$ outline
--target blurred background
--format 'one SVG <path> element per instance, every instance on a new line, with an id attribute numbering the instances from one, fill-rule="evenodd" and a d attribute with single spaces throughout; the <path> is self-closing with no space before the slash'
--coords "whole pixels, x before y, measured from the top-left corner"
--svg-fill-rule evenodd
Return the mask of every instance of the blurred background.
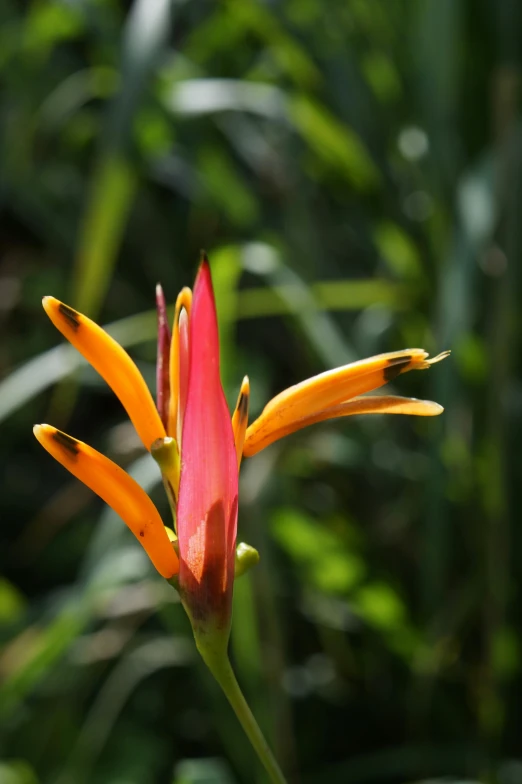
<path id="1" fill-rule="evenodd" d="M 437 400 L 447 409 L 441 418 L 358 417 L 305 429 L 242 464 L 239 536 L 261 550 L 261 564 L 236 584 L 232 653 L 239 679 L 291 782 L 379 784 L 476 782 L 507 784 L 522 782 L 521 535 L 515 490 L 521 468 L 520 318 L 522 231 L 522 131 L 520 119 L 522 5 L 514 0 L 193 0 L 4 0 L 0 8 L 0 510 L 0 784 L 243 784 L 266 781 L 226 702 L 197 657 L 186 616 L 124 525 L 41 449 L 30 432 L 34 422 L 49 422 L 96 447 L 130 471 L 168 516 L 159 476 L 112 393 L 63 341 L 41 309 L 41 295 L 52 294 L 111 328 L 154 386 L 155 340 L 154 285 L 160 280 L 171 303 L 182 286 L 192 284 L 202 246 L 211 258 L 220 318 L 224 385 L 232 408 L 244 373 L 250 375 L 254 416 L 277 391 L 325 369 L 380 352 L 418 346 L 435 353 L 450 348 L 453 356 L 428 372 L 399 377 L 394 392 Z"/>

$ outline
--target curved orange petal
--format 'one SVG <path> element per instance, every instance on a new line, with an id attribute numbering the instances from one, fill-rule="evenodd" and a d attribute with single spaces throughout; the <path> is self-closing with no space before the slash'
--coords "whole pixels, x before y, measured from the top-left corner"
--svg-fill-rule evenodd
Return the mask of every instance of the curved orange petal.
<path id="1" fill-rule="evenodd" d="M 47 296 L 43 298 L 43 307 L 53 323 L 64 336 L 85 358 L 104 379 L 114 392 L 124 407 L 146 449 L 149 450 L 152 443 L 158 438 L 164 438 L 166 433 L 150 392 L 141 374 L 136 365 L 124 349 L 104 330 L 91 320 L 53 297 Z"/>
<path id="2" fill-rule="evenodd" d="M 262 430 L 256 432 L 256 438 L 249 442 L 248 433 L 245 441 L 243 453 L 245 457 L 251 457 L 275 441 L 310 425 L 330 419 L 362 414 L 397 414 L 423 416 L 437 416 L 443 412 L 443 407 L 432 401 L 421 400 L 397 396 L 362 396 L 326 409 L 316 414 L 292 422 L 284 427 L 276 430 L 272 429 L 264 434 Z"/>
<path id="3" fill-rule="evenodd" d="M 34 435 L 46 450 L 71 473 L 101 497 L 123 520 L 144 548 L 158 572 L 164 577 L 168 579 L 177 574 L 179 567 L 178 557 L 174 551 L 158 511 L 149 497 L 130 475 L 110 460 L 84 443 L 46 424 L 34 426 Z"/>
<path id="4" fill-rule="evenodd" d="M 248 453 L 244 451 L 244 455 L 253 454 L 262 448 L 261 443 L 267 445 L 278 438 L 277 431 L 292 432 L 300 427 L 294 425 L 306 418 L 317 416 L 333 406 L 338 405 L 366 392 L 374 390 L 396 378 L 399 374 L 416 369 L 427 369 L 432 364 L 445 358 L 449 352 L 445 352 L 429 360 L 428 353 L 421 349 L 407 349 L 402 351 L 386 353 L 352 363 L 343 367 L 328 371 L 291 387 L 273 398 L 265 407 L 261 414 L 247 429 L 246 438 Z"/>

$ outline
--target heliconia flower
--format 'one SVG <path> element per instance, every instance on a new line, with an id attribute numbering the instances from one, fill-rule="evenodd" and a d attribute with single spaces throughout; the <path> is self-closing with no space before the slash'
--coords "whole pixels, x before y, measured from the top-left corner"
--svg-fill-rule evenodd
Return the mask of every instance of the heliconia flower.
<path id="1" fill-rule="evenodd" d="M 96 323 L 52 297 L 44 297 L 43 306 L 53 323 L 109 384 L 124 406 L 143 443 L 159 463 L 177 524 L 180 562 L 147 496 L 118 466 L 88 446 L 45 424 L 35 429 L 38 440 L 60 462 L 114 508 L 140 540 L 160 573 L 170 578 L 179 572 L 179 590 L 194 624 L 210 616 L 223 625 L 229 620 L 234 574 L 238 484 L 238 470 L 243 456 L 250 457 L 275 441 L 302 428 L 321 421 L 358 414 L 386 413 L 435 416 L 444 410 L 435 402 L 410 398 L 364 395 L 412 369 L 425 369 L 446 357 L 449 351 L 430 359 L 422 348 L 383 354 L 328 371 L 287 389 L 272 399 L 253 423 L 248 427 L 249 379 L 244 378 L 232 420 L 229 416 L 219 374 L 219 345 L 215 304 L 208 262 L 204 256 L 196 281 L 194 295 L 185 287 L 177 298 L 171 335 L 162 287 L 156 289 L 158 324 L 157 395 L 156 405 L 138 368 L 125 350 Z M 138 514 L 147 524 L 142 535 Z M 236 563 L 236 574 L 243 570 Z"/>
<path id="2" fill-rule="evenodd" d="M 248 426 L 250 388 L 248 377 L 244 377 L 234 413 L 230 416 L 220 378 L 218 326 L 209 263 L 204 255 L 193 290 L 184 287 L 177 298 L 171 334 L 168 324 L 165 299 L 160 285 L 156 290 L 158 321 L 157 388 L 156 405 L 138 368 L 124 349 L 93 321 L 52 297 L 44 297 L 43 306 L 53 323 L 99 373 L 119 398 L 143 443 L 159 465 L 177 530 L 166 528 L 150 498 L 123 469 L 87 445 L 49 425 L 36 425 L 33 432 L 46 450 L 117 512 L 145 549 L 157 571 L 177 588 L 192 624 L 197 647 L 226 694 L 273 782 L 285 781 L 242 695 L 227 657 L 234 580 L 258 561 L 258 552 L 243 543 L 236 548 L 238 504 L 238 475 L 242 457 L 249 457 L 283 437 L 314 423 L 349 415 L 385 413 L 437 416 L 444 409 L 435 402 L 410 398 L 365 395 L 410 370 L 425 369 L 447 357 L 448 351 L 430 359 L 423 349 L 411 349 L 375 356 L 316 376 L 289 388 L 272 399 L 253 423 Z"/>

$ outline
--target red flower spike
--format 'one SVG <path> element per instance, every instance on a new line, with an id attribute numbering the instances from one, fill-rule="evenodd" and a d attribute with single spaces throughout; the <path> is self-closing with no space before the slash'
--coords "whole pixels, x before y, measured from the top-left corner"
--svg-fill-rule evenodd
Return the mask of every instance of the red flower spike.
<path id="1" fill-rule="evenodd" d="M 219 360 L 219 343 L 216 310 L 208 261 L 204 258 L 196 280 L 190 317 L 189 376 L 181 446 L 181 474 L 177 516 L 180 557 L 179 587 L 183 602 L 191 618 L 195 634 L 216 630 L 228 638 L 234 573 L 238 485 L 237 459 L 230 416 L 220 379 Z"/>
<path id="2" fill-rule="evenodd" d="M 171 335 L 168 323 L 166 304 L 164 294 L 161 286 L 159 283 L 156 287 L 156 299 L 158 326 L 157 361 L 156 370 L 156 396 L 157 408 L 164 427 L 167 429 L 168 423 L 168 409 L 170 397 L 170 384 L 169 363 Z"/>

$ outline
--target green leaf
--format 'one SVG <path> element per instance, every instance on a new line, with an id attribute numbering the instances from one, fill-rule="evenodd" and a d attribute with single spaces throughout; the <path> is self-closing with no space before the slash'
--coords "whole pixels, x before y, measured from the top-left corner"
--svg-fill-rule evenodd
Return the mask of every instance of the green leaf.
<path id="1" fill-rule="evenodd" d="M 1 784 L 38 784 L 38 779 L 32 767 L 26 762 L 22 760 L 7 760 L 0 763 L 0 780 Z"/>
<path id="2" fill-rule="evenodd" d="M 380 174 L 363 142 L 353 129 L 344 124 L 319 103 L 306 95 L 299 95 L 289 100 L 290 115 L 297 129 L 321 160 L 333 170 L 339 172 L 358 190 L 374 190 L 380 182 Z"/>
<path id="3" fill-rule="evenodd" d="M 364 575 L 365 567 L 360 557 L 349 550 L 348 546 L 339 535 L 325 527 L 320 521 L 315 521 L 296 508 L 284 508 L 278 510 L 273 516 L 271 523 L 272 534 L 279 544 L 295 562 L 305 569 L 308 578 L 316 588 L 327 593 L 344 594 L 358 584 Z"/>
<path id="4" fill-rule="evenodd" d="M 78 7 L 61 2 L 48 2 L 44 3 L 32 3 L 25 26 L 25 47 L 29 50 L 43 55 L 58 42 L 76 37 L 81 33 L 83 26 L 83 17 Z"/>
<path id="5" fill-rule="evenodd" d="M 230 771 L 228 767 L 222 760 L 218 759 L 207 758 L 205 759 L 187 759 L 183 760 L 177 764 L 173 784 L 233 784 L 233 779 Z"/>
<path id="6" fill-rule="evenodd" d="M 201 151 L 199 159 L 199 173 L 210 197 L 215 204 L 227 215 L 231 222 L 239 227 L 249 226 L 257 217 L 258 213 L 257 201 L 230 158 L 222 151 L 214 147 L 208 147 Z"/>
<path id="7" fill-rule="evenodd" d="M 11 623 L 19 619 L 25 609 L 26 603 L 25 599 L 15 586 L 5 578 L 0 578 L 0 624 L 5 623 Z"/>
<path id="8" fill-rule="evenodd" d="M 418 249 L 411 237 L 396 223 L 388 220 L 377 223 L 374 233 L 374 240 L 380 254 L 387 264 L 391 272 L 401 278 L 414 278 L 420 276 L 422 272 Z"/>
<path id="9" fill-rule="evenodd" d="M 159 54 L 166 45 L 170 24 L 171 0 L 158 0 L 152 3 L 147 0 L 135 0 L 125 26 L 123 41 L 121 70 L 122 74 L 121 86 L 108 112 L 101 148 L 92 179 L 89 198 L 82 225 L 73 280 L 73 304 L 81 311 L 88 312 L 91 317 L 95 317 L 106 295 L 137 187 L 137 178 L 129 156 L 134 119 L 149 78 L 158 61 Z"/>
<path id="10" fill-rule="evenodd" d="M 97 313 L 110 283 L 114 266 L 138 183 L 134 171 L 123 157 L 117 155 L 101 158 L 94 173 L 90 197 L 80 236 L 74 280 L 73 303 L 78 310 L 94 315 Z"/>
<path id="11" fill-rule="evenodd" d="M 357 597 L 357 606 L 362 617 L 371 625 L 382 630 L 392 630 L 404 623 L 406 615 L 403 602 L 394 590 L 387 583 L 371 583 L 358 590 Z"/>
<path id="12" fill-rule="evenodd" d="M 368 53 L 363 57 L 361 65 L 364 74 L 376 97 L 384 103 L 396 101 L 401 96 L 402 88 L 399 73 L 392 59 L 381 51 L 373 51 Z"/>

